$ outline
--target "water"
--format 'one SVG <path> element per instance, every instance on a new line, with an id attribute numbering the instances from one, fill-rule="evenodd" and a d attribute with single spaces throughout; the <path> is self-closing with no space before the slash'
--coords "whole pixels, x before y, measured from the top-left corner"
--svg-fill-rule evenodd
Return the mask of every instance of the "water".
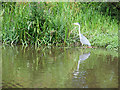
<path id="1" fill-rule="evenodd" d="M 108 51 L 104 49 L 90 49 L 72 48 L 52 47 L 47 48 L 43 47 L 39 48 L 29 47 L 26 48 L 21 46 L 13 47 L 9 47 L 7 46 L 2 48 L 2 87 L 5 88 L 117 88 L 118 86 L 118 57 L 117 52 L 112 51 Z"/>

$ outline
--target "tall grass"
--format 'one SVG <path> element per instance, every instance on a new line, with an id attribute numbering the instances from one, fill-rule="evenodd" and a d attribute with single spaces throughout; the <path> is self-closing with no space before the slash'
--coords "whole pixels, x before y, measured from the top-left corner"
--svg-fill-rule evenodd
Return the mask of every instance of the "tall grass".
<path id="1" fill-rule="evenodd" d="M 17 44 L 28 45 L 33 44 L 37 46 L 45 45 L 68 46 L 74 45 L 74 43 L 79 42 L 78 30 L 77 26 L 75 30 L 75 26 L 71 24 L 78 21 L 81 25 L 81 33 L 87 37 L 90 41 L 93 46 L 98 46 L 117 49 L 118 47 L 118 41 L 117 37 L 118 31 L 118 23 L 117 19 L 111 19 L 111 16 L 105 15 L 99 10 L 96 10 L 95 6 L 91 6 L 91 2 L 90 4 L 86 3 L 78 3 L 58 2 L 60 3 L 55 2 L 49 3 L 51 2 L 42 2 L 38 3 L 3 3 L 3 10 L 5 11 L 3 16 L 2 27 L 2 40 L 3 44 Z M 92 4 L 95 5 L 97 4 Z"/>

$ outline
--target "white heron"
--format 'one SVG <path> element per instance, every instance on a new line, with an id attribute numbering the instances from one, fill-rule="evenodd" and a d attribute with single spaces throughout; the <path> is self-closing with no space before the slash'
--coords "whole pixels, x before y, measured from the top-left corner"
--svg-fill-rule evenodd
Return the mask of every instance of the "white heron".
<path id="1" fill-rule="evenodd" d="M 88 45 L 90 48 L 91 46 L 91 45 L 88 39 L 80 33 L 80 24 L 78 23 L 73 23 L 74 25 L 78 25 L 79 27 L 79 33 L 80 41 L 82 44 L 83 47 L 83 44 Z"/>

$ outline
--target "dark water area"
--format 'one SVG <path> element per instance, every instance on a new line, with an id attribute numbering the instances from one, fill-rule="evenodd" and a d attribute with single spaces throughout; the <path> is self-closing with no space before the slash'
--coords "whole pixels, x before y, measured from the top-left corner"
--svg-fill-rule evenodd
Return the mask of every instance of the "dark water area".
<path id="1" fill-rule="evenodd" d="M 75 48 L 55 47 L 42 47 L 38 48 L 32 47 L 25 47 L 27 48 L 20 46 L 13 47 L 5 46 L 7 47 L 2 47 L 2 88 L 117 88 L 118 86 L 118 53 L 114 51 L 110 51 L 103 49 L 97 48 L 99 49 L 93 49 L 91 48 L 87 49 L 83 49 L 79 47 Z"/>

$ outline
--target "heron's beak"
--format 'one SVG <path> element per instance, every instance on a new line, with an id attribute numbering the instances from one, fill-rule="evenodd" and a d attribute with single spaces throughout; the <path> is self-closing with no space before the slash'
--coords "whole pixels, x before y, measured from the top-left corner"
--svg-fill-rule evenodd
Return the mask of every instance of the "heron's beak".
<path id="1" fill-rule="evenodd" d="M 76 25 L 74 22 L 73 25 Z"/>
<path id="2" fill-rule="evenodd" d="M 77 23 L 72 23 L 75 25 L 80 25 Z"/>

